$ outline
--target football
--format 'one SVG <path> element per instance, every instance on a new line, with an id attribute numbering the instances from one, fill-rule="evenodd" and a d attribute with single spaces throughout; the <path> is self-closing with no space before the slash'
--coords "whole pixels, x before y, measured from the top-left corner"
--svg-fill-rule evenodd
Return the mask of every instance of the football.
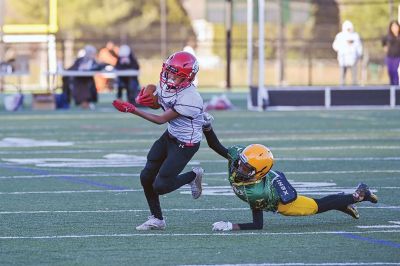
<path id="1" fill-rule="evenodd" d="M 156 93 L 155 94 L 156 89 L 156 85 L 152 84 L 148 84 L 144 89 L 144 95 L 150 95 L 152 97 L 153 101 L 153 105 L 148 107 L 155 109 L 159 109 L 161 107 L 159 103 L 158 102 L 158 97 Z"/>

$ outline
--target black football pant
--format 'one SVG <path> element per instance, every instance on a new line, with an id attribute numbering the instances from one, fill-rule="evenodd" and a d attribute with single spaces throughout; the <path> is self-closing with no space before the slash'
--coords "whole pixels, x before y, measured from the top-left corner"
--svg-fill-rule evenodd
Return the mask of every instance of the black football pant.
<path id="1" fill-rule="evenodd" d="M 198 150 L 201 143 L 197 143 L 192 146 L 186 146 L 175 139 L 170 137 L 167 130 L 152 146 L 147 156 L 147 161 L 145 166 L 140 175 L 141 182 L 152 215 L 159 219 L 163 219 L 160 205 L 159 196 L 173 191 L 186 184 L 190 183 L 196 176 L 194 172 L 192 171 L 180 174 L 187 164 Z"/>

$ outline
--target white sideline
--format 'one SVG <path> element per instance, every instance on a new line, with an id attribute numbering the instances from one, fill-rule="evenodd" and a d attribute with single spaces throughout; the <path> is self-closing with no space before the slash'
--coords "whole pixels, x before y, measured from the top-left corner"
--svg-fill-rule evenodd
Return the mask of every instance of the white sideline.
<path id="1" fill-rule="evenodd" d="M 261 235 L 265 236 L 272 235 L 320 235 L 343 234 L 363 234 L 386 233 L 400 233 L 400 230 L 375 230 L 373 231 L 331 231 L 297 232 L 279 232 L 275 233 L 261 232 L 254 233 L 256 232 L 240 233 L 234 232 L 226 233 L 222 232 L 214 233 L 162 233 L 164 232 L 156 233 L 143 233 L 121 234 L 101 234 L 79 235 L 65 235 L 31 236 L 0 236 L 0 240 L 23 239 L 52 239 L 75 238 L 100 238 L 107 237 L 105 238 L 114 237 L 150 237 L 154 236 L 163 237 L 175 237 L 180 236 L 184 237 L 203 236 L 213 236 L 217 237 L 222 236 L 228 236 L 235 237 L 240 236 Z"/>
<path id="2" fill-rule="evenodd" d="M 140 212 L 148 212 L 148 209 L 118 209 L 114 210 L 48 210 L 26 211 L 0 211 L 0 215 L 15 214 L 43 214 L 66 213 L 117 213 Z M 182 209 L 175 208 L 173 209 L 163 209 L 163 211 L 168 212 L 192 212 L 213 211 L 249 211 L 249 208 L 206 208 L 192 209 L 194 208 Z M 356 209 L 400 209 L 400 206 L 360 206 Z"/>

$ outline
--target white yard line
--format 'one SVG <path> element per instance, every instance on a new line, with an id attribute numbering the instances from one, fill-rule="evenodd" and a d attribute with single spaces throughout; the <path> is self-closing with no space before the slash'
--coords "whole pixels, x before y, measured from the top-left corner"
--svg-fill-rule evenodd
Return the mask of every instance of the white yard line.
<path id="1" fill-rule="evenodd" d="M 20 151 L 13 150 L 7 151 L 0 151 L 0 154 L 73 154 L 80 153 L 78 154 L 87 153 L 106 153 L 110 152 L 119 153 L 128 153 L 141 152 L 145 153 L 149 151 L 149 147 L 144 149 L 88 149 L 81 149 L 59 150 L 42 150 Z M 355 145 L 351 146 L 306 146 L 308 147 L 300 146 L 278 147 L 269 146 L 274 151 L 278 150 L 285 151 L 300 151 L 309 150 L 313 151 L 324 150 L 362 150 L 366 149 L 371 150 L 375 149 L 380 150 L 399 150 L 400 146 L 393 145 L 389 146 L 363 145 L 358 146 Z M 200 148 L 200 151 L 214 153 L 210 148 Z"/>
<path id="2" fill-rule="evenodd" d="M 354 189 L 353 188 L 337 187 L 334 183 L 326 185 L 323 182 L 321 186 L 315 186 L 315 183 L 300 182 L 298 183 L 294 182 L 294 186 L 298 189 L 297 190 L 300 194 L 309 195 L 325 195 L 335 193 L 333 192 L 340 193 L 338 192 L 352 193 Z M 0 195 L 15 195 L 38 194 L 67 194 L 90 193 L 120 193 L 137 192 L 141 192 L 144 190 L 140 188 L 138 189 L 113 189 L 81 190 L 75 190 L 33 191 L 8 191 L 0 192 Z M 210 195 L 234 195 L 230 186 L 209 186 L 205 183 L 204 190 L 204 195 L 211 193 Z M 190 194 L 190 190 L 188 185 L 186 185 L 177 190 L 184 194 Z M 377 189 L 385 189 L 385 187 L 377 187 L 373 189 L 374 193 Z M 390 187 L 386 187 L 386 189 L 399 189 L 397 186 L 396 188 Z"/>
<path id="3" fill-rule="evenodd" d="M 375 228 L 373 229 L 386 228 L 400 228 L 400 225 L 373 225 L 369 226 L 357 226 L 357 228 L 364 229 L 371 229 Z"/>
<path id="4" fill-rule="evenodd" d="M 7 176 L 0 176 L 0 180 L 3 179 L 27 179 L 46 178 L 61 177 L 65 176 L 74 177 L 137 177 L 140 175 L 137 173 L 114 173 L 110 174 L 104 173 L 72 174 L 66 173 L 64 174 L 56 174 L 34 175 Z M 342 174 L 365 173 L 400 173 L 400 170 L 354 170 L 349 171 L 286 171 L 285 174 L 302 175 L 310 175 L 331 174 Z M 205 176 L 222 176 L 226 177 L 228 172 L 205 172 Z M 389 188 L 393 188 L 393 187 L 386 187 Z M 399 187 L 394 187 L 395 189 Z"/>
<path id="5" fill-rule="evenodd" d="M 54 214 L 58 213 L 63 214 L 96 213 L 117 213 L 144 212 L 148 212 L 148 209 L 118 209 L 114 210 L 53 210 L 21 211 L 0 211 L 0 215 L 29 214 Z M 181 209 L 175 208 L 173 209 L 163 209 L 163 211 L 168 212 L 196 212 L 229 211 L 249 211 L 249 208 L 201 208 L 197 209 L 189 208 L 183 208 Z M 357 209 L 400 209 L 400 206 L 367 206 L 365 207 L 361 206 Z"/>
<path id="6" fill-rule="evenodd" d="M 25 239 L 52 239 L 75 238 L 110 238 L 115 237 L 119 238 L 130 237 L 151 237 L 155 236 L 162 237 L 190 237 L 197 236 L 204 237 L 202 236 L 227 237 L 249 236 L 290 235 L 288 236 L 304 235 L 322 235 L 345 234 L 360 234 L 389 233 L 391 234 L 396 233 L 400 233 L 400 230 L 374 230 L 370 231 L 325 231 L 303 232 L 279 232 L 275 233 L 267 232 L 253 232 L 241 233 L 233 232 L 225 233 L 221 232 L 215 233 L 165 233 L 161 232 L 157 233 L 143 233 L 121 234 L 106 234 L 74 235 L 56 235 L 34 236 L 0 236 L 0 240 Z"/>
<path id="7" fill-rule="evenodd" d="M 14 195 L 33 194 L 64 194 L 83 193 L 115 193 L 134 192 L 141 192 L 144 190 L 142 189 L 127 189 L 123 190 L 88 190 L 68 191 L 27 191 L 7 192 L 0 192 L 0 195 Z"/>
<path id="8" fill-rule="evenodd" d="M 127 209 L 125 210 L 73 210 L 39 211 L 2 211 L 1 210 L 0 215 L 11 214 L 43 214 L 66 213 L 118 213 L 141 212 L 148 212 L 148 209 Z M 187 208 L 189 209 L 163 209 L 163 211 L 168 212 L 192 212 L 213 211 L 247 211 L 250 209 L 248 208 L 209 208 L 197 209 L 193 209 Z"/>
<path id="9" fill-rule="evenodd" d="M 324 136 L 302 135 L 295 134 L 291 135 L 286 135 L 277 137 L 273 136 L 259 137 L 250 137 L 220 138 L 221 143 L 229 142 L 242 143 L 246 142 L 251 142 L 284 141 L 301 141 L 299 140 L 308 141 L 358 141 L 367 140 L 371 141 L 380 140 L 387 140 L 388 138 L 393 141 L 394 140 L 400 140 L 400 137 L 396 136 L 385 136 L 383 133 L 382 136 L 362 136 L 355 134 L 352 136 L 340 136 L 334 137 L 328 136 Z M 152 143 L 156 140 L 154 139 L 121 139 L 119 140 L 107 140 L 85 141 L 76 141 L 75 143 L 76 145 L 99 144 L 113 144 L 117 143 L 122 144 Z"/>

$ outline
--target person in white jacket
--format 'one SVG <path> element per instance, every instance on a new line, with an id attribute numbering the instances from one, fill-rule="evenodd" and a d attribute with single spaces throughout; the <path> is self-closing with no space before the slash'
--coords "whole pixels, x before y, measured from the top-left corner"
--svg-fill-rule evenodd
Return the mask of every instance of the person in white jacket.
<path id="1" fill-rule="evenodd" d="M 351 69 L 352 75 L 352 81 L 353 85 L 357 85 L 357 63 L 362 55 L 363 49 L 360 37 L 358 33 L 354 31 L 354 25 L 349 21 L 347 20 L 342 23 L 342 31 L 337 34 L 334 41 L 332 45 L 333 49 L 337 52 L 337 57 L 340 68 L 340 79 L 341 85 L 345 84 L 346 77 L 346 73 L 347 69 Z"/>

